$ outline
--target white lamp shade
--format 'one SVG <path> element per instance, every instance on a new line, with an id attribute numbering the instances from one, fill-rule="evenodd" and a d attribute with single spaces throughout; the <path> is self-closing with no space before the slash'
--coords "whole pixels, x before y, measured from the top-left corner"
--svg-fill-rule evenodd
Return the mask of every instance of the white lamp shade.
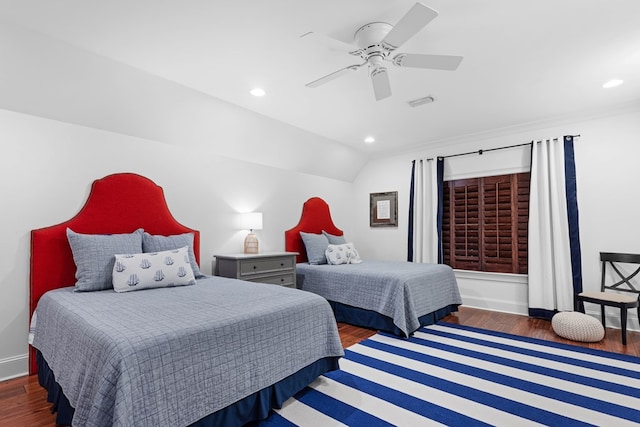
<path id="1" fill-rule="evenodd" d="M 240 214 L 239 223 L 240 224 L 239 228 L 245 230 L 261 230 L 263 227 L 263 214 L 260 212 L 252 212 L 250 213 L 246 213 Z"/>

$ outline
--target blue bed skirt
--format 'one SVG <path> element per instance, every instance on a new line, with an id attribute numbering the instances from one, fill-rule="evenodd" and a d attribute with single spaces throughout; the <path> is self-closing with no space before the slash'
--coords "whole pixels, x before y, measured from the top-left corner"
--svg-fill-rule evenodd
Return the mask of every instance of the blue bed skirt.
<path id="1" fill-rule="evenodd" d="M 212 427 L 241 426 L 250 422 L 266 418 L 272 408 L 280 408 L 286 400 L 315 380 L 319 376 L 327 372 L 339 369 L 338 361 L 340 357 L 327 357 L 317 361 L 276 383 L 240 400 L 229 406 L 213 413 L 194 423 L 189 427 Z M 57 412 L 56 425 L 71 425 L 74 409 L 70 404 L 41 353 L 37 351 L 38 378 L 40 385 L 46 388 L 48 392 L 47 400 L 52 404 L 52 412 Z"/>
<path id="2" fill-rule="evenodd" d="M 391 333 L 398 336 L 407 338 L 407 335 L 398 328 L 393 322 L 392 318 L 373 311 L 360 308 L 332 301 L 329 301 L 337 321 L 367 328 Z M 459 304 L 453 304 L 422 316 L 418 319 L 421 326 L 427 326 L 435 323 L 450 313 L 458 311 Z"/>

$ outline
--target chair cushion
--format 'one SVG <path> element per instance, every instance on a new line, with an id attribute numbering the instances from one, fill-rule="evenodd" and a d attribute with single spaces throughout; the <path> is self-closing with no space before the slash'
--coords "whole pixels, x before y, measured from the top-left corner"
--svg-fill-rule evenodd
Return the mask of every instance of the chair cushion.
<path id="1" fill-rule="evenodd" d="M 639 298 L 635 295 L 624 294 L 611 292 L 599 292 L 583 292 L 578 295 L 583 297 L 599 299 L 605 301 L 619 303 L 631 304 L 635 303 Z"/>
<path id="2" fill-rule="evenodd" d="M 552 317 L 552 327 L 556 334 L 564 338 L 576 341 L 587 342 L 596 342 L 602 340 L 605 334 L 605 330 L 600 321 L 593 317 L 579 312 L 559 312 Z"/>

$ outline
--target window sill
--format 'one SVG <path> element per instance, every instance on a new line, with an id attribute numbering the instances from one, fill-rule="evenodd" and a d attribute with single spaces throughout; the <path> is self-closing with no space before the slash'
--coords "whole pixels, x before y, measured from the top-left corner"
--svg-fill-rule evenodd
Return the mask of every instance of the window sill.
<path id="1" fill-rule="evenodd" d="M 455 277 L 461 279 L 468 279 L 498 282 L 506 282 L 513 283 L 528 284 L 528 275 L 524 274 L 503 273 L 489 272 L 485 272 L 466 270 L 454 269 Z"/>

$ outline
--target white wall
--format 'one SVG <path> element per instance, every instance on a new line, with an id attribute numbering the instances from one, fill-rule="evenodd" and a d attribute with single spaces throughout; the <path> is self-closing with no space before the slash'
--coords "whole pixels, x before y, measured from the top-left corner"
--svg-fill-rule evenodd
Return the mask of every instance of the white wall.
<path id="1" fill-rule="evenodd" d="M 598 290 L 600 277 L 599 251 L 640 253 L 640 230 L 637 225 L 637 214 L 640 210 L 640 192 L 637 186 L 640 181 L 640 168 L 636 165 L 640 154 L 640 108 L 630 111 L 622 111 L 610 116 L 565 120 L 565 124 L 528 126 L 518 129 L 498 130 L 491 134 L 449 141 L 434 148 L 405 153 L 389 158 L 372 159 L 362 170 L 354 182 L 355 218 L 355 243 L 364 258 L 406 260 L 407 252 L 407 227 L 411 160 L 523 143 L 535 140 L 571 134 L 582 134 L 575 141 L 576 168 L 583 271 L 583 285 L 586 290 Z M 527 314 L 527 276 L 456 272 L 465 305 L 523 314 Z M 517 172 L 529 163 L 528 148 L 515 148 L 447 160 L 445 171 L 446 179 Z M 369 192 L 398 191 L 398 205 L 399 227 L 386 229 L 369 227 Z M 630 328 L 638 329 L 638 323 L 635 313 L 630 313 Z M 619 325 L 617 313 L 612 310 L 609 325 Z M 599 317 L 598 306 L 587 305 L 588 312 Z"/>
<path id="2" fill-rule="evenodd" d="M 74 216 L 85 202 L 92 181 L 109 174 L 126 171 L 144 175 L 163 187 L 169 207 L 178 221 L 201 231 L 201 263 L 203 272 L 211 273 L 212 256 L 216 253 L 241 252 L 245 231 L 234 229 L 235 213 L 244 209 L 264 212 L 264 229 L 257 232 L 263 252 L 284 250 L 284 230 L 297 224 L 303 202 L 311 196 L 321 196 L 330 203 L 336 222 L 350 229 L 353 223 L 350 209 L 352 190 L 352 183 L 227 158 L 186 148 L 8 111 L 0 109 L 0 139 L 2 146 L 0 165 L 3 184 L 0 188 L 3 216 L 0 228 L 0 379 L 26 373 L 28 314 L 30 230 L 58 223 Z"/>

